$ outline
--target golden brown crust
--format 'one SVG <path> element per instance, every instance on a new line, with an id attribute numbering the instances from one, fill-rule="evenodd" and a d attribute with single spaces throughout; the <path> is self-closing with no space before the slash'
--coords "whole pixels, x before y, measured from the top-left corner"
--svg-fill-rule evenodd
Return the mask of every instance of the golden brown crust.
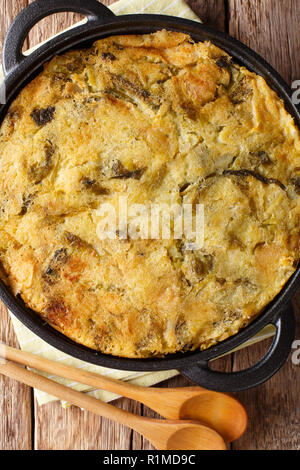
<path id="1" fill-rule="evenodd" d="M 204 349 L 234 334 L 251 321 L 278 293 L 295 270 L 299 257 L 300 185 L 300 147 L 299 132 L 280 100 L 261 77 L 233 63 L 227 54 L 210 43 L 195 43 L 185 34 L 161 31 L 152 35 L 112 37 L 96 42 L 90 50 L 68 52 L 46 64 L 44 71 L 26 87 L 12 104 L 0 130 L 1 167 L 0 172 L 0 239 L 1 261 L 9 283 L 15 294 L 21 294 L 25 302 L 56 328 L 76 341 L 103 352 L 126 357 L 146 357 L 197 348 Z M 100 240 L 96 232 L 99 202 L 109 202 L 117 207 L 119 194 L 128 194 L 129 203 L 203 203 L 205 212 L 205 240 L 202 250 L 187 251 L 186 240 L 121 240 Z"/>

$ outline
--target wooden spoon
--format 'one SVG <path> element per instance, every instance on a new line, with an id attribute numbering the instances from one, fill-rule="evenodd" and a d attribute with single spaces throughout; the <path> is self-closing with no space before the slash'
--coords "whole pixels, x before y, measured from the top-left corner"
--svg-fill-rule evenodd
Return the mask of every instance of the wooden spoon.
<path id="1" fill-rule="evenodd" d="M 237 439 L 245 432 L 247 425 L 247 413 L 239 401 L 228 395 L 204 389 L 200 387 L 162 388 L 147 388 L 116 380 L 100 375 L 61 364 L 5 345 L 0 343 L 0 356 L 30 367 L 66 378 L 100 389 L 106 390 L 139 401 L 152 409 L 164 417 L 172 420 L 187 419 L 196 420 L 216 430 L 226 442 L 231 442 Z"/>
<path id="2" fill-rule="evenodd" d="M 143 435 L 159 450 L 226 450 L 226 446 L 221 436 L 215 431 L 195 421 L 178 421 L 153 419 L 137 416 L 127 411 L 118 408 L 82 393 L 73 390 L 10 362 L 6 362 L 0 365 L 0 373 L 14 379 L 64 400 L 84 409 L 92 412 L 101 416 L 115 421 L 131 428 Z"/>

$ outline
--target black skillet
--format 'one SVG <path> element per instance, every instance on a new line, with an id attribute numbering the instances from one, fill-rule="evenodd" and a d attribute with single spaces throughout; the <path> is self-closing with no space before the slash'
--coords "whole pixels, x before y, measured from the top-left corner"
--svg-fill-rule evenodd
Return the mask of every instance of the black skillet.
<path id="1" fill-rule="evenodd" d="M 300 125 L 300 108 L 293 104 L 291 90 L 274 69 L 253 51 L 238 41 L 225 34 L 199 23 L 184 19 L 159 15 L 134 15 L 116 16 L 107 8 L 95 0 L 36 0 L 21 12 L 13 22 L 6 36 L 3 53 L 3 65 L 5 76 L 6 103 L 0 107 L 0 122 L 2 121 L 11 102 L 21 89 L 41 71 L 42 64 L 53 56 L 72 48 L 83 48 L 91 45 L 93 41 L 112 35 L 150 33 L 163 28 L 187 33 L 197 41 L 209 40 L 226 51 L 239 63 L 258 74 L 262 75 L 283 100 L 288 111 L 294 116 L 296 124 Z M 207 350 L 169 355 L 164 358 L 136 359 L 128 359 L 102 354 L 74 342 L 63 335 L 47 324 L 19 298 L 15 298 L 7 286 L 0 284 L 0 297 L 15 316 L 34 333 L 53 346 L 66 353 L 89 363 L 116 369 L 136 371 L 155 371 L 176 369 L 196 383 L 206 388 L 229 392 L 243 390 L 259 385 L 271 377 L 284 364 L 290 352 L 295 330 L 295 322 L 290 301 L 299 284 L 300 272 L 299 268 L 278 295 L 251 324 L 237 334 Z M 228 373 L 212 371 L 208 365 L 210 361 L 232 350 L 251 338 L 270 323 L 276 327 L 276 335 L 270 350 L 257 364 L 243 371 Z M 81 13 L 87 17 L 87 22 L 52 39 L 28 56 L 22 55 L 22 47 L 25 39 L 32 27 L 42 19 L 54 13 L 67 11 Z"/>

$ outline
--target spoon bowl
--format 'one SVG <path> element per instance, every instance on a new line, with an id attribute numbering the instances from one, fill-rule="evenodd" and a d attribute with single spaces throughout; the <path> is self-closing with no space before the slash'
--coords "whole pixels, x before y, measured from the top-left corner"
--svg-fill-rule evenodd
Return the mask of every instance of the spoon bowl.
<path id="1" fill-rule="evenodd" d="M 192 424 L 192 422 L 185 427 L 179 430 L 174 432 L 170 437 L 167 442 L 166 450 L 226 450 L 226 446 L 224 441 L 221 436 L 211 429 L 204 426 Z"/>
<path id="2" fill-rule="evenodd" d="M 241 437 L 244 433 L 247 427 L 248 419 L 246 411 L 242 404 L 236 399 L 230 395 L 204 389 L 200 387 L 160 388 L 151 388 L 139 390 L 135 386 L 135 398 L 148 406 L 167 419 L 175 419 L 196 420 L 216 430 L 223 438 L 227 442 L 231 442 Z"/>
<path id="3" fill-rule="evenodd" d="M 228 395 L 210 391 L 205 391 L 199 393 L 184 401 L 179 411 L 178 419 L 188 419 L 199 420 L 204 424 L 216 430 L 224 438 L 225 442 L 231 442 L 239 438 L 246 430 L 248 419 L 245 409 L 237 400 Z"/>

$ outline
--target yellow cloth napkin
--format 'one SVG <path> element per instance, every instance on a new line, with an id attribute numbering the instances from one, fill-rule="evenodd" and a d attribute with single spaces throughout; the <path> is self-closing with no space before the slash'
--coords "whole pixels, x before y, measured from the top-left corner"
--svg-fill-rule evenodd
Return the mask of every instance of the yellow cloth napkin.
<path id="1" fill-rule="evenodd" d="M 144 373 L 122 371 L 95 366 L 73 358 L 61 352 L 49 345 L 29 330 L 11 314 L 11 318 L 21 349 L 49 359 L 82 369 L 130 382 L 139 385 L 146 386 L 150 386 L 170 378 L 178 374 L 176 370 L 150 373 Z M 200 21 L 184 0 L 120 0 L 110 6 L 111 10 L 116 14 L 147 13 L 157 13 L 185 18 Z M 76 390 L 85 392 L 99 399 L 106 401 L 114 400 L 119 397 L 111 393 L 99 390 L 93 390 L 88 386 L 60 378 L 54 375 L 42 374 L 58 382 L 71 387 Z M 41 405 L 57 399 L 56 398 L 41 391 L 35 390 L 36 400 Z M 254 343 L 272 335 L 274 331 L 272 327 L 268 327 L 262 332 L 242 347 Z M 63 406 L 68 406 L 67 403 L 62 402 Z"/>

